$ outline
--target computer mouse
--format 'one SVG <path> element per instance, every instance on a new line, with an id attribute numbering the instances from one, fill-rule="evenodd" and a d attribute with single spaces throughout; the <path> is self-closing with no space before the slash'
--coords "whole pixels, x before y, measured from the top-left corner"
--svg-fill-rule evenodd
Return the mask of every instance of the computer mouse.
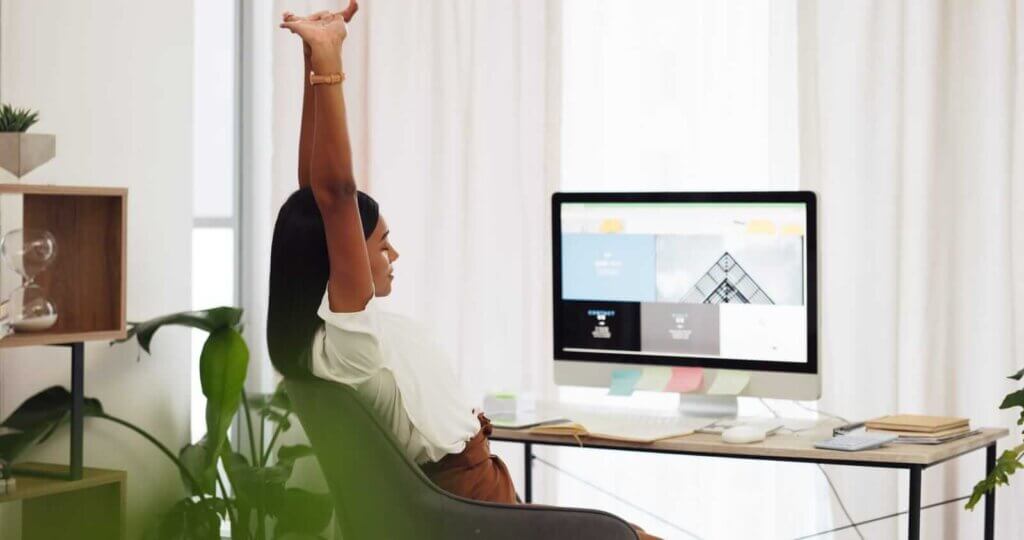
<path id="1" fill-rule="evenodd" d="M 758 442 L 765 440 L 767 433 L 764 429 L 753 426 L 745 426 L 741 425 L 730 428 L 726 430 L 722 433 L 722 441 L 727 443 L 738 444 L 746 444 Z"/>

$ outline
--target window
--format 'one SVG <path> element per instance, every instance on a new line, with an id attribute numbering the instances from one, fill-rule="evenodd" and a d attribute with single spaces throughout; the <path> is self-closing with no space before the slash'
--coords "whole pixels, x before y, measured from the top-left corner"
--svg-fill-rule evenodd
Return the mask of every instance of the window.
<path id="1" fill-rule="evenodd" d="M 193 184 L 192 310 L 228 305 L 239 306 L 238 281 L 239 212 L 238 127 L 239 96 L 238 91 L 238 2 L 202 2 L 195 0 L 193 148 L 194 159 Z M 206 433 L 205 405 L 198 374 L 198 361 L 207 333 L 195 329 L 192 336 L 191 421 L 192 440 L 196 441 Z"/>

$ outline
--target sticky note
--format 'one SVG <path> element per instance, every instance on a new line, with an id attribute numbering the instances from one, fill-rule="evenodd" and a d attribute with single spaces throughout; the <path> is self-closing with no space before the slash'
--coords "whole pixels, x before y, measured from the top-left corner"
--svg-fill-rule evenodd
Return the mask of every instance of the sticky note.
<path id="1" fill-rule="evenodd" d="M 700 388 L 703 381 L 703 368 L 697 367 L 675 367 L 671 369 L 671 377 L 664 389 L 666 392 L 692 392 Z"/>
<path id="2" fill-rule="evenodd" d="M 747 226 L 747 234 L 776 234 L 776 226 L 773 221 L 765 219 L 756 219 L 750 221 Z"/>
<path id="3" fill-rule="evenodd" d="M 804 235 L 805 230 L 803 226 L 799 224 L 785 224 L 782 229 L 782 235 L 791 235 L 800 236 Z"/>
<path id="4" fill-rule="evenodd" d="M 602 221 L 599 229 L 601 233 L 621 233 L 624 228 L 622 221 L 619 219 L 613 219 L 609 218 Z"/>
<path id="5" fill-rule="evenodd" d="M 643 368 L 640 379 L 635 386 L 635 390 L 643 390 L 662 391 L 670 381 L 672 374 L 672 369 L 668 367 L 657 367 L 653 366 Z"/>
<path id="6" fill-rule="evenodd" d="M 718 371 L 707 392 L 708 394 L 727 395 L 737 395 L 743 391 L 748 384 L 750 379 L 750 373 L 739 371 L 723 371 Z"/>
<path id="7" fill-rule="evenodd" d="M 641 376 L 641 371 L 634 369 L 616 370 L 612 372 L 612 377 L 608 395 L 624 396 L 628 396 L 632 394 Z"/>

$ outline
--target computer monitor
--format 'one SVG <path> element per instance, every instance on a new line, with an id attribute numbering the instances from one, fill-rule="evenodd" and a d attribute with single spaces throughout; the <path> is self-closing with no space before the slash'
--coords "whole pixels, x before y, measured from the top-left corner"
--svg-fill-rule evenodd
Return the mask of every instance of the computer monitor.
<path id="1" fill-rule="evenodd" d="M 807 400 L 820 398 L 819 361 L 817 351 L 817 291 L 816 202 L 814 192 L 696 193 L 555 193 L 552 198 L 553 238 L 553 302 L 555 377 L 557 385 L 610 386 L 613 372 L 653 366 L 702 367 L 702 384 L 682 398 L 688 403 L 735 410 L 735 396 L 693 400 L 691 396 L 706 395 L 718 376 L 750 379 L 739 395 Z"/>

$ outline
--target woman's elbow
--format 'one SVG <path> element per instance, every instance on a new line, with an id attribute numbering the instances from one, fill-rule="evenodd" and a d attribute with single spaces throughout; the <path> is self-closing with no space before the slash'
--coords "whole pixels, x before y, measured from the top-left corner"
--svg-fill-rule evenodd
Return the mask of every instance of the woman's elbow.
<path id="1" fill-rule="evenodd" d="M 312 183 L 314 194 L 318 200 L 329 204 L 349 198 L 354 197 L 358 189 L 354 178 L 350 176 L 332 176 L 318 178 Z"/>

